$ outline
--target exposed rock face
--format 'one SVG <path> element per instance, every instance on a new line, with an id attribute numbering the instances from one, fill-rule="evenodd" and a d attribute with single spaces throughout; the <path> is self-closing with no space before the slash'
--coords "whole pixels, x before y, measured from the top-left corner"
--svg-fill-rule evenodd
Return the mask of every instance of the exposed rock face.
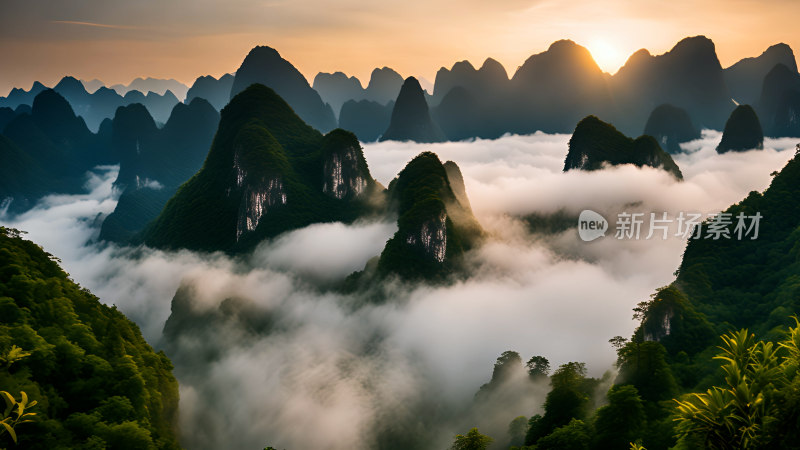
<path id="1" fill-rule="evenodd" d="M 424 253 L 440 263 L 444 262 L 446 254 L 447 242 L 447 214 L 443 209 L 439 215 L 423 222 L 419 230 L 408 230 L 406 237 L 406 243 L 413 246 L 420 245 Z"/>
<path id="2" fill-rule="evenodd" d="M 202 98 L 208 101 L 213 107 L 219 111 L 228 103 L 233 82 L 234 76 L 230 74 L 226 74 L 217 79 L 210 75 L 198 77 L 186 94 L 186 104 L 190 103 L 195 98 Z"/>
<path id="3" fill-rule="evenodd" d="M 352 133 L 338 129 L 324 136 L 303 122 L 272 89 L 256 84 L 237 95 L 222 112 L 219 128 L 201 170 L 179 189 L 144 236 L 145 243 L 157 247 L 236 252 L 249 250 L 266 238 L 314 223 L 334 221 L 352 221 L 371 210 L 365 199 L 378 185 L 370 176 L 359 142 Z"/>
<path id="4" fill-rule="evenodd" d="M 702 35 L 681 40 L 668 52 L 662 55 L 654 56 L 644 49 L 633 54 L 626 63 L 611 79 L 612 90 L 619 109 L 615 117 L 615 123 L 627 133 L 636 133 L 644 128 L 647 114 L 660 104 L 668 103 L 686 110 L 699 128 L 720 129 L 729 113 L 735 107 L 725 83 L 722 68 L 716 54 L 714 43 Z"/>
<path id="5" fill-rule="evenodd" d="M 390 101 L 385 105 L 373 101 L 363 100 L 357 102 L 353 100 L 349 100 L 343 104 L 339 118 L 339 124 L 341 128 L 351 131 L 357 135 L 359 140 L 363 142 L 371 142 L 376 141 L 389 126 L 394 105 L 394 100 Z"/>
<path id="6" fill-rule="evenodd" d="M 682 179 L 682 175 L 679 169 L 670 156 L 662 150 L 653 137 L 649 136 L 642 136 L 634 140 L 617 131 L 613 126 L 593 116 L 588 116 L 579 122 L 569 142 L 569 149 L 565 161 L 564 171 L 573 170 L 584 170 L 588 171 L 601 169 L 607 165 L 633 164 L 639 167 L 646 166 L 662 169 L 669 172 L 678 179 Z"/>
<path id="7" fill-rule="evenodd" d="M 701 134 L 692 124 L 689 114 L 683 109 L 668 104 L 664 104 L 655 108 L 648 119 L 647 123 L 644 130 L 645 135 L 653 136 L 663 149 L 672 154 L 676 154 L 681 152 L 680 143 L 688 142 L 700 138 Z"/>
<path id="8" fill-rule="evenodd" d="M 745 58 L 724 70 L 724 78 L 732 96 L 739 104 L 756 104 L 760 98 L 762 84 L 766 75 L 778 64 L 782 64 L 796 74 L 797 68 L 795 57 L 790 46 L 782 42 L 771 46 L 758 57 Z"/>
<path id="9" fill-rule="evenodd" d="M 143 105 L 135 104 L 119 108 L 110 126 L 111 141 L 109 147 L 120 158 L 120 170 L 115 186 L 123 190 L 114 212 L 104 219 L 99 239 L 121 243 L 127 242 L 157 216 L 178 187 L 198 171 L 202 166 L 219 121 L 219 114 L 207 100 L 200 98 L 194 98 L 189 104 L 180 103 L 175 106 L 165 126 L 161 129 L 157 128 L 153 119 Z"/>
<path id="10" fill-rule="evenodd" d="M 481 237 L 482 231 L 468 207 L 461 203 L 451 187 L 447 171 L 434 153 L 425 152 L 413 159 L 389 186 L 390 201 L 398 210 L 398 229 L 393 238 L 388 241 L 378 263 L 378 272 L 384 276 L 392 274 L 405 278 L 438 278 L 446 275 L 454 270 L 463 252 L 473 246 Z M 452 173 L 460 172 L 455 164 L 450 162 Z"/>
<path id="11" fill-rule="evenodd" d="M 424 93 L 418 81 L 413 77 L 409 77 L 404 83 L 395 103 L 389 127 L 379 140 L 384 141 L 389 140 L 422 142 L 428 143 L 445 141 L 445 137 L 441 130 L 431 117 Z"/>
<path id="12" fill-rule="evenodd" d="M 301 73 L 288 61 L 282 58 L 276 50 L 265 46 L 259 46 L 252 49 L 242 63 L 235 76 L 230 94 L 231 99 L 254 83 L 259 83 L 271 88 L 289 104 L 298 116 L 311 126 L 322 132 L 330 131 L 336 127 L 336 119 L 330 106 L 324 104 L 319 94 L 313 90 Z"/>
<path id="13" fill-rule="evenodd" d="M 343 148 L 339 151 L 331 151 L 325 158 L 323 169 L 323 192 L 338 199 L 344 199 L 358 196 L 364 193 L 368 185 L 368 181 L 363 172 L 363 155 L 358 148 L 350 145 Z"/>
<path id="14" fill-rule="evenodd" d="M 800 113 L 800 76 L 797 71 L 783 64 L 777 64 L 764 78 L 760 99 L 757 108 L 758 113 L 761 118 L 765 134 L 775 137 L 800 136 L 800 121 L 797 117 Z"/>
<path id="15" fill-rule="evenodd" d="M 717 153 L 724 153 L 730 151 L 744 151 L 754 149 L 763 149 L 763 141 L 764 137 L 760 122 L 754 109 L 748 105 L 740 105 L 732 113 L 725 126 L 722 139 L 717 148 Z"/>

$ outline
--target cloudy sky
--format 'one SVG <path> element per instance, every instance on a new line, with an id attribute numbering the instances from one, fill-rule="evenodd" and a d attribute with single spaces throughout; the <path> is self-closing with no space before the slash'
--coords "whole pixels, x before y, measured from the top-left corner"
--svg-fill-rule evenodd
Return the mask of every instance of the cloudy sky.
<path id="1" fill-rule="evenodd" d="M 723 67 L 747 56 L 756 56 L 772 43 L 785 42 L 795 48 L 800 47 L 800 36 L 795 19 L 800 13 L 800 2 L 792 0 L 646 0 L 571 1 L 545 0 L 381 0 L 369 2 L 358 0 L 233 0 L 224 2 L 208 0 L 131 1 L 109 0 L 0 0 L 0 96 L 16 85 L 28 89 L 35 79 L 51 85 L 67 73 L 86 80 L 98 78 L 109 84 L 126 83 L 139 76 L 174 78 L 188 84 L 201 74 L 219 75 L 236 70 L 248 50 L 258 44 L 274 46 L 311 80 L 318 71 L 342 71 L 366 81 L 373 67 L 391 66 L 402 74 L 421 76 L 432 81 L 438 68 L 467 58 L 479 65 L 488 56 L 499 60 L 512 73 L 529 55 L 543 51 L 555 40 L 568 37 L 590 49 L 603 69 L 614 73 L 630 54 L 641 47 L 662 54 L 684 36 L 703 34 L 715 41 Z"/>

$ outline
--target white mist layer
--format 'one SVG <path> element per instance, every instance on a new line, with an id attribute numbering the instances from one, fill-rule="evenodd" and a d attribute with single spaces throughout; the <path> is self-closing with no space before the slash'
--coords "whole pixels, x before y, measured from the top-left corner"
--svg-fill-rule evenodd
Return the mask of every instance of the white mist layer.
<path id="1" fill-rule="evenodd" d="M 448 447 L 453 435 L 475 426 L 502 442 L 506 426 L 515 416 L 539 413 L 546 387 L 479 415 L 467 410 L 478 387 L 489 380 L 494 360 L 505 350 L 517 350 L 525 360 L 534 355 L 545 355 L 554 367 L 569 361 L 586 361 L 591 375 L 598 376 L 611 367 L 615 357 L 608 338 L 632 333 L 631 309 L 658 288 L 672 281 L 686 243 L 680 239 L 620 241 L 608 236 L 591 243 L 581 242 L 574 230 L 550 236 L 532 235 L 516 216 L 588 209 L 611 213 L 627 208 L 640 212 L 716 212 L 744 198 L 749 191 L 766 189 L 772 171 L 779 170 L 792 156 L 796 140 L 766 140 L 765 150 L 716 155 L 720 133 L 705 131 L 703 139 L 684 145 L 688 153 L 674 157 L 686 180 L 678 183 L 661 170 L 623 166 L 596 172 L 562 172 L 569 135 L 506 136 L 500 139 L 427 145 L 389 142 L 364 145 L 371 173 L 385 186 L 418 153 L 429 150 L 460 165 L 473 210 L 492 238 L 468 257 L 474 271 L 470 278 L 447 287 L 419 287 L 391 284 L 388 304 L 350 309 L 351 298 L 318 290 L 317 284 L 340 280 L 378 254 L 396 229 L 395 223 L 318 224 L 286 234 L 260 245 L 250 257 L 233 261 L 226 256 L 123 248 L 85 243 L 95 238 L 101 218 L 114 209 L 113 168 L 92 176 L 86 196 L 49 196 L 32 210 L 16 218 L 0 217 L 0 223 L 28 231 L 29 238 L 60 258 L 72 278 L 137 322 L 148 340 L 158 348 L 175 293 L 181 285 L 194 287 L 193 309 L 214 312 L 225 298 L 239 298 L 257 311 L 279 318 L 279 331 L 264 336 L 246 332 L 238 322 L 231 322 L 206 338 L 226 346 L 224 355 L 202 367 L 180 367 L 187 354 L 173 355 L 181 387 L 182 444 L 190 448 L 311 448 L 352 449 L 370 448 L 370 434 L 378 418 L 414 414 L 410 407 L 432 397 L 448 411 L 440 423 L 429 423 L 431 449 Z M 181 350 L 204 347 L 203 341 L 180 343 Z M 376 348 L 365 349 L 376 335 L 381 337 Z"/>

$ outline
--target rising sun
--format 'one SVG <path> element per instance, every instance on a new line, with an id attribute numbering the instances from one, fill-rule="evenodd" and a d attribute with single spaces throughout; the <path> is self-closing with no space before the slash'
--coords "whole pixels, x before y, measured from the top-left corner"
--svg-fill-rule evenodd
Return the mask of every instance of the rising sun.
<path id="1" fill-rule="evenodd" d="M 626 55 L 615 46 L 603 39 L 592 39 L 587 46 L 595 61 L 601 69 L 609 73 L 613 74 L 624 64 Z"/>

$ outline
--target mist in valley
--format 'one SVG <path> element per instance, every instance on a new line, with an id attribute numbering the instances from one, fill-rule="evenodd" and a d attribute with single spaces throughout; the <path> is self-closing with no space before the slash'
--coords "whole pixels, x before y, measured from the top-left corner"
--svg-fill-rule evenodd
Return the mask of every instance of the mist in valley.
<path id="1" fill-rule="evenodd" d="M 795 139 L 766 139 L 763 151 L 716 154 L 721 133 L 705 130 L 702 139 L 684 144 L 685 153 L 674 157 L 685 177 L 681 183 L 662 170 L 624 165 L 593 172 L 562 172 L 569 135 L 505 136 L 499 139 L 427 144 L 389 142 L 365 144 L 364 152 L 373 176 L 385 186 L 418 153 L 429 150 L 460 165 L 474 214 L 489 235 L 485 244 L 466 255 L 470 276 L 445 285 L 419 285 L 390 280 L 378 288 L 382 301 L 374 302 L 375 292 L 345 294 L 329 287 L 366 266 L 397 229 L 393 218 L 313 225 L 260 244 L 251 254 L 233 258 L 221 253 L 166 252 L 144 248 L 124 248 L 95 242 L 103 217 L 113 211 L 119 193 L 112 190 L 116 167 L 100 167 L 87 177 L 86 195 L 45 197 L 34 209 L 15 217 L 0 216 L 2 224 L 29 232 L 28 237 L 62 260 L 64 269 L 107 304 L 113 304 L 138 324 L 149 342 L 172 358 L 181 391 L 181 443 L 188 448 L 303 448 L 358 449 L 402 441 L 423 443 L 425 448 L 446 448 L 454 436 L 474 426 L 503 445 L 510 420 L 539 413 L 548 388 L 545 382 L 531 383 L 524 372 L 515 373 L 487 399 L 474 400 L 479 387 L 490 380 L 495 359 L 508 349 L 519 352 L 524 361 L 537 354 L 548 358 L 553 369 L 569 361 L 586 362 L 590 375 L 599 378 L 612 369 L 616 356 L 607 339 L 617 335 L 629 336 L 636 325 L 630 309 L 673 280 L 686 243 L 683 239 L 617 240 L 612 233 L 592 243 L 579 240 L 576 223 L 567 229 L 543 232 L 531 227 L 526 217 L 575 216 L 590 208 L 613 222 L 618 212 L 667 213 L 671 218 L 682 212 L 714 213 L 769 185 L 771 172 L 778 170 L 794 155 Z"/>

